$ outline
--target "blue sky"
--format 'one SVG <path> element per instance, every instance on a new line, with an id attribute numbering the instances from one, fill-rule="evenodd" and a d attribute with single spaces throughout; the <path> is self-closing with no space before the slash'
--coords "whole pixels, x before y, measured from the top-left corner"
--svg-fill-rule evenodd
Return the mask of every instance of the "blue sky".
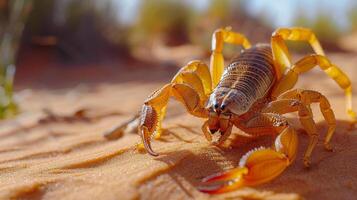
<path id="1" fill-rule="evenodd" d="M 245 2 L 247 7 L 248 12 L 254 16 L 262 15 L 267 17 L 276 26 L 290 26 L 292 22 L 293 18 L 296 14 L 297 10 L 304 10 L 307 17 L 312 19 L 316 14 L 318 10 L 323 10 L 328 13 L 331 13 L 333 20 L 339 24 L 343 28 L 347 26 L 346 10 L 347 12 L 352 5 L 356 5 L 357 2 L 353 0 L 250 0 Z M 126 22 L 130 22 L 135 20 L 136 12 L 141 0 L 116 0 L 115 4 L 119 9 L 118 16 L 122 21 Z M 202 10 L 206 8 L 210 2 L 210 0 L 183 0 L 194 7 L 198 10 Z"/>
<path id="2" fill-rule="evenodd" d="M 297 10 L 304 10 L 307 17 L 309 18 L 313 18 L 319 10 L 323 10 L 324 12 L 331 13 L 332 19 L 338 23 L 342 27 L 348 26 L 347 25 L 346 11 L 348 11 L 353 4 L 353 0 L 289 0 L 269 0 L 250 0 L 247 8 L 250 13 L 254 15 L 258 15 L 262 13 L 266 14 L 275 24 L 277 26 L 287 26 L 291 25 L 293 18 L 297 14 Z"/>

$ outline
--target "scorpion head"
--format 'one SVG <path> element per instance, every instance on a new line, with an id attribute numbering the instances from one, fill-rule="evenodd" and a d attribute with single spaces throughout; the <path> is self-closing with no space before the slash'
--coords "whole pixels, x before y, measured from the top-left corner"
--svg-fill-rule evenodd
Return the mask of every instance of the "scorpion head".
<path id="1" fill-rule="evenodd" d="M 209 112 L 208 127 L 212 135 L 218 131 L 222 134 L 224 134 L 228 128 L 232 125 L 231 119 L 233 116 L 237 116 L 241 115 L 245 113 L 249 110 L 250 106 L 248 99 L 244 94 L 234 89 L 226 88 L 218 88 L 211 94 L 206 108 L 207 108 Z"/>

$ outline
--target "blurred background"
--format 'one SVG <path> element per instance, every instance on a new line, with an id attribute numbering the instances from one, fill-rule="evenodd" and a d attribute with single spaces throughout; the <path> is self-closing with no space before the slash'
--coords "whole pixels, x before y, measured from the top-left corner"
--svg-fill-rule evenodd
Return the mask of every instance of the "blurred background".
<path id="1" fill-rule="evenodd" d="M 112 84 L 126 82 L 168 81 L 179 67 L 194 59 L 207 60 L 210 54 L 211 36 L 214 30 L 221 27 L 230 26 L 236 31 L 244 33 L 252 42 L 269 42 L 271 34 L 277 27 L 290 26 L 304 26 L 314 30 L 326 51 L 331 52 L 357 55 L 357 2 L 352 0 L 328 1 L 318 0 L 314 1 L 304 0 L 279 0 L 275 1 L 263 0 L 236 1 L 230 0 L 112 0 L 0 0 L 0 118 L 8 117 L 19 111 L 15 102 L 13 91 L 19 91 L 18 95 L 29 89 L 40 89 L 55 90 L 85 86 L 91 88 L 102 83 Z M 294 53 L 306 53 L 312 50 L 305 44 L 288 44 L 294 48 Z M 232 56 L 240 48 L 228 45 L 224 52 L 227 59 Z"/>

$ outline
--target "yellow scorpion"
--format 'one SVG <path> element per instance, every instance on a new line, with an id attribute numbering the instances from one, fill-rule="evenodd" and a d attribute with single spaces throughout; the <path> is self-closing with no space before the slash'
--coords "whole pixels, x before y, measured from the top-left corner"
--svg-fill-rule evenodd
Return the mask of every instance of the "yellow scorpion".
<path id="1" fill-rule="evenodd" d="M 250 151 L 243 156 L 238 167 L 228 171 L 210 176 L 204 179 L 204 183 L 224 182 L 213 188 L 200 188 L 201 192 L 214 193 L 221 193 L 231 191 L 244 186 L 253 186 L 267 182 L 275 178 L 283 172 L 295 159 L 298 145 L 298 138 L 296 132 L 286 119 L 283 114 L 297 111 L 301 123 L 309 137 L 309 142 L 302 161 L 307 168 L 310 164 L 310 156 L 318 141 L 318 133 L 310 107 L 310 103 L 319 103 L 321 111 L 328 124 L 327 134 L 324 140 L 324 146 L 327 150 L 331 150 L 330 141 L 334 133 L 336 122 L 334 114 L 326 97 L 317 91 L 298 89 L 292 89 L 298 80 L 299 75 L 318 66 L 345 91 L 347 111 L 348 115 L 356 122 L 356 115 L 352 108 L 352 91 L 350 79 L 335 65 L 329 61 L 314 33 L 310 29 L 296 27 L 294 28 L 279 28 L 272 35 L 270 44 L 259 44 L 252 46 L 244 35 L 234 32 L 229 28 L 218 29 L 214 32 L 212 40 L 212 54 L 210 58 L 210 68 L 204 63 L 200 61 L 192 61 L 178 71 L 172 81 L 150 95 L 145 102 L 140 113 L 138 129 L 144 145 L 148 153 L 154 156 L 158 155 L 151 147 L 150 139 L 156 131 L 156 136 L 160 136 L 161 130 L 161 123 L 165 115 L 169 97 L 173 97 L 184 105 L 189 113 L 197 117 L 207 119 L 202 126 L 202 130 L 207 140 L 212 142 L 212 133 L 220 133 L 219 139 L 213 143 L 217 145 L 221 144 L 229 137 L 234 126 L 255 138 L 264 135 L 275 135 L 275 140 L 271 148 L 257 148 Z M 302 58 L 293 64 L 285 40 L 309 42 L 315 53 Z M 224 43 L 242 45 L 244 50 L 225 67 L 222 52 Z"/>

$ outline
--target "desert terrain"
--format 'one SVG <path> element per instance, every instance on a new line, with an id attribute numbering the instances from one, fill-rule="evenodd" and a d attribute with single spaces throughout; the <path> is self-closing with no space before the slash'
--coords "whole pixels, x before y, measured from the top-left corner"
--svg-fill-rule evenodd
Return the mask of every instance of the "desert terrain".
<path id="1" fill-rule="evenodd" d="M 327 125 L 322 116 L 317 105 L 313 106 L 314 116 L 320 135 L 320 140 L 312 155 L 312 164 L 309 169 L 303 168 L 302 155 L 307 145 L 308 138 L 297 119 L 297 114 L 286 115 L 299 133 L 299 152 L 296 161 L 278 178 L 268 183 L 255 187 L 246 187 L 233 192 L 219 195 L 208 195 L 200 192 L 196 189 L 204 177 L 237 166 L 241 156 L 250 149 L 262 145 L 269 146 L 271 142 L 270 138 L 252 140 L 240 136 L 239 130 L 235 130 L 236 134 L 232 139 L 232 147 L 220 148 L 210 145 L 205 139 L 200 129 L 203 120 L 189 116 L 181 104 L 171 101 L 168 110 L 168 114 L 163 124 L 164 130 L 163 137 L 152 144 L 154 151 L 161 153 L 158 158 L 136 150 L 136 145 L 141 141 L 136 133 L 128 133 L 116 140 L 106 140 L 102 135 L 113 127 L 130 119 L 139 109 L 145 98 L 154 90 L 160 87 L 170 79 L 179 68 L 172 66 L 155 66 L 155 64 L 139 65 L 127 63 L 131 67 L 117 67 L 115 62 L 101 66 L 71 67 L 59 70 L 59 66 L 42 69 L 40 64 L 19 68 L 15 82 L 18 102 L 22 112 L 15 118 L 0 122 L 0 199 L 27 199 L 31 200 L 60 199 L 188 199 L 292 199 L 354 199 L 357 195 L 357 129 L 350 126 L 345 109 L 344 93 L 334 81 L 317 68 L 302 76 L 296 88 L 316 89 L 328 97 L 337 117 L 337 128 L 332 141 L 334 152 L 325 151 L 321 142 L 327 131 Z M 354 94 L 353 105 L 357 111 L 357 56 L 353 53 L 328 53 L 329 58 L 349 75 L 352 81 Z M 183 64 L 190 60 L 182 60 Z"/>

